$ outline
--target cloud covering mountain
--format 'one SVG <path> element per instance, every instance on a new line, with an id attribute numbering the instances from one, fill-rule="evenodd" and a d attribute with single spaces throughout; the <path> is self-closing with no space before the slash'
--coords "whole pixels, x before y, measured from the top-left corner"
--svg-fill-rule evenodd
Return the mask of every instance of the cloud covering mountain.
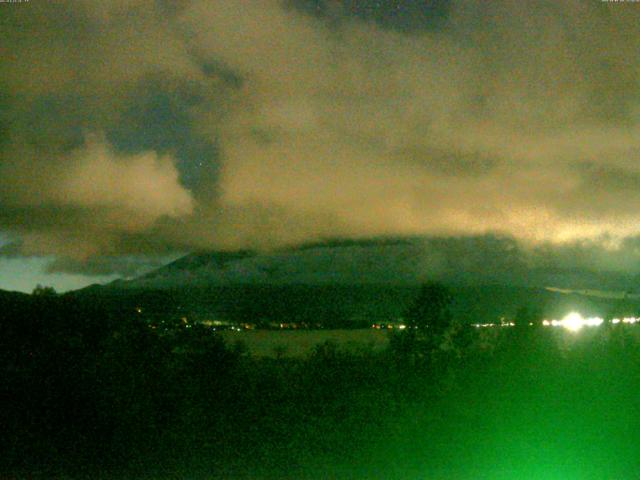
<path id="1" fill-rule="evenodd" d="M 554 287 L 610 290 L 620 292 L 637 292 L 640 287 L 633 269 L 616 268 L 616 262 L 623 260 L 619 254 L 606 255 L 595 247 L 585 246 L 581 249 L 549 250 L 541 247 L 525 250 L 513 239 L 502 237 L 474 237 L 426 238 L 422 237 L 357 241 L 326 242 L 260 253 L 248 251 L 192 253 L 134 279 L 114 282 L 111 286 L 121 288 L 168 289 L 241 285 L 391 285 L 415 285 L 430 281 L 439 281 L 454 285 L 485 285 L 539 288 Z"/>
<path id="2" fill-rule="evenodd" d="M 522 3 L 510 0 L 390 1 L 286 1 L 122 0 L 99 2 L 81 0 L 67 3 L 43 2 L 3 5 L 0 20 L 4 40 L 0 53 L 0 228 L 12 241 L 1 250 L 7 255 L 54 255 L 56 270 L 99 272 L 133 270 L 122 258 L 139 258 L 141 263 L 180 252 L 222 249 L 268 249 L 331 238 L 427 236 L 432 239 L 510 237 L 521 249 L 591 269 L 626 271 L 634 270 L 640 226 L 640 172 L 637 161 L 640 150 L 640 11 L 635 4 L 578 1 Z M 420 255 L 432 262 L 440 262 L 430 243 Z M 476 256 L 482 247 L 464 249 L 465 254 Z"/>

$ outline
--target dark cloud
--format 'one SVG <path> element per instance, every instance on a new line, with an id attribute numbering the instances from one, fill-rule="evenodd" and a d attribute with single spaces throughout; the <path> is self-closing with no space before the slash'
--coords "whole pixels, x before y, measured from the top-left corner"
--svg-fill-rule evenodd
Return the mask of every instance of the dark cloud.
<path id="1" fill-rule="evenodd" d="M 453 2 L 449 0 L 423 0 L 419 1 L 411 0 L 289 0 L 286 4 L 305 13 L 335 24 L 350 19 L 374 22 L 381 27 L 406 32 L 435 30 L 444 26 L 448 17 Z"/>
<path id="2" fill-rule="evenodd" d="M 414 165 L 422 167 L 431 172 L 445 176 L 468 176 L 475 177 L 489 174 L 497 168 L 500 162 L 497 159 L 488 157 L 480 153 L 471 153 L 432 149 L 410 148 L 400 149 L 397 153 L 396 151 L 397 160 L 403 160 Z"/>
<path id="3" fill-rule="evenodd" d="M 640 194 L 640 170 L 636 169 L 626 168 L 613 165 L 605 165 L 592 162 L 582 162 L 578 164 L 578 169 L 583 179 L 586 189 L 596 190 L 601 194 L 613 191 L 618 194 L 625 195 L 635 195 Z M 640 161 L 640 151 L 636 155 Z"/>
<path id="4" fill-rule="evenodd" d="M 0 246 L 0 257 L 11 258 L 18 258 L 23 256 L 22 246 L 21 242 L 17 241 L 10 241 Z"/>
<path id="5" fill-rule="evenodd" d="M 117 274 L 118 276 L 128 278 L 139 275 L 159 267 L 168 262 L 167 258 L 130 257 L 122 256 L 113 257 L 107 256 L 97 256 L 86 260 L 82 260 L 66 257 L 57 258 L 47 265 L 46 269 L 47 273 L 61 273 L 80 274 L 88 276 L 103 276 Z"/>
<path id="6" fill-rule="evenodd" d="M 195 189 L 203 182 L 208 186 L 215 185 L 218 166 L 218 151 L 216 140 L 197 131 L 196 120 L 198 109 L 208 109 L 206 93 L 202 91 L 204 85 L 172 79 L 156 75 L 141 80 L 129 93 L 115 123 L 106 129 L 106 136 L 111 145 L 118 151 L 133 153 L 139 153 L 151 150 L 163 154 L 173 154 L 180 174 L 180 180 L 188 188 Z"/>

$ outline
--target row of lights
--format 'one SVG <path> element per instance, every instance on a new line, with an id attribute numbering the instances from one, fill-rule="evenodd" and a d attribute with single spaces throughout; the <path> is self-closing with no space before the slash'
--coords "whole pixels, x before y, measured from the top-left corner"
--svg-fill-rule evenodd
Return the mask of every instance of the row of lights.
<path id="1" fill-rule="evenodd" d="M 585 327 L 593 327 L 602 325 L 605 321 L 602 317 L 588 317 L 586 318 L 576 312 L 571 312 L 562 319 L 560 320 L 543 320 L 543 326 L 560 326 L 572 331 L 577 331 Z M 640 318 L 634 317 L 626 317 L 622 318 L 613 318 L 610 323 L 615 325 L 620 324 L 626 324 L 631 325 L 640 322 Z"/>
<path id="2" fill-rule="evenodd" d="M 482 328 L 503 327 L 511 327 L 515 326 L 515 322 L 503 322 L 499 323 L 476 323 L 472 324 L 473 327 L 478 328 Z M 531 322 L 529 325 L 533 325 Z"/>
<path id="3" fill-rule="evenodd" d="M 403 330 L 407 328 L 408 327 L 404 324 L 396 324 L 398 325 L 381 323 L 382 324 L 372 324 L 371 328 L 376 329 L 396 329 Z"/>
<path id="4" fill-rule="evenodd" d="M 572 312 L 559 320 L 543 320 L 542 325 L 546 327 L 562 327 L 571 331 L 578 331 L 585 327 L 596 327 L 601 325 L 606 321 L 600 317 L 584 317 L 580 314 L 576 312 Z M 503 322 L 499 324 L 493 323 L 477 323 L 472 325 L 477 328 L 498 327 L 512 327 L 516 325 L 512 322 Z M 640 318 L 634 317 L 625 317 L 623 318 L 613 318 L 610 324 L 634 324 L 640 322 Z M 529 323 L 530 327 L 534 324 Z"/>

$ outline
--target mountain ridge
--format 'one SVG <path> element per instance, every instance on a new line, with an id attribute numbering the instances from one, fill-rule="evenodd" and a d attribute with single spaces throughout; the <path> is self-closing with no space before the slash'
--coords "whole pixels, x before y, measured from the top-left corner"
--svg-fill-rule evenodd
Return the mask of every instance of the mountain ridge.
<path id="1" fill-rule="evenodd" d="M 467 285 L 494 284 L 543 288 L 548 286 L 573 289 L 634 290 L 635 276 L 624 272 L 600 271 L 585 266 L 557 265 L 548 260 L 533 259 L 507 239 L 491 238 L 490 244 L 464 239 L 442 239 L 404 238 L 349 240 L 335 240 L 300 245 L 262 252 L 249 250 L 207 251 L 190 253 L 166 265 L 133 279 L 116 281 L 106 285 L 112 288 L 147 288 L 162 289 L 190 286 L 245 284 L 315 284 L 319 285 L 380 284 L 415 285 L 428 281 Z"/>

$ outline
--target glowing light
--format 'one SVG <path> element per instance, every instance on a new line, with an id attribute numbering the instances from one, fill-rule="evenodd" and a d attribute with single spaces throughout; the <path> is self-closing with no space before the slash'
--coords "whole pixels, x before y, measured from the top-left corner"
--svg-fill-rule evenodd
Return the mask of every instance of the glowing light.
<path id="1" fill-rule="evenodd" d="M 494 323 L 476 323 L 471 325 L 474 327 L 477 328 L 487 328 L 494 327 L 497 325 Z M 509 326 L 509 324 L 500 324 L 500 326 Z"/>
<path id="2" fill-rule="evenodd" d="M 551 326 L 560 326 L 574 332 L 580 331 L 583 327 L 590 327 L 599 326 L 605 321 L 599 317 L 593 317 L 585 318 L 580 314 L 576 312 L 571 312 L 562 319 L 560 320 L 551 320 Z M 543 322 L 544 325 L 549 325 L 548 320 L 547 323 Z"/>
<path id="3" fill-rule="evenodd" d="M 567 315 L 561 320 L 563 327 L 567 329 L 572 331 L 576 331 L 580 330 L 583 326 L 584 320 L 580 314 L 575 312 L 572 312 Z"/>
<path id="4" fill-rule="evenodd" d="M 587 326 L 600 326 L 604 321 L 602 318 L 598 317 L 587 318 Z"/>

